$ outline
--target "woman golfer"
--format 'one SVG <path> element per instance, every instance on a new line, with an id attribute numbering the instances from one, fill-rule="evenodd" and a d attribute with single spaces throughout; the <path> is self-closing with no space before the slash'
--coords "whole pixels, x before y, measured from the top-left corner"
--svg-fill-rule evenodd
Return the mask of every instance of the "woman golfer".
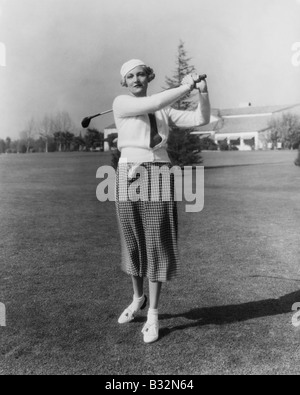
<path id="1" fill-rule="evenodd" d="M 158 309 L 162 283 L 172 280 L 178 272 L 179 260 L 177 244 L 178 227 L 177 208 L 174 196 L 174 178 L 169 174 L 169 183 L 161 182 L 151 183 L 151 176 L 145 176 L 164 166 L 171 170 L 171 165 L 167 150 L 167 144 L 170 124 L 183 128 L 190 128 L 210 123 L 210 105 L 206 81 L 196 84 L 197 76 L 188 76 L 184 78 L 180 87 L 168 90 L 152 96 L 147 96 L 148 85 L 155 77 L 154 71 L 141 60 L 131 60 L 123 65 L 121 70 L 122 86 L 128 88 L 130 94 L 118 96 L 115 100 L 113 106 L 115 120 L 119 135 L 118 145 L 121 155 L 117 174 L 116 193 L 116 203 L 122 249 L 122 267 L 125 272 L 132 277 L 134 295 L 132 303 L 125 310 L 119 319 L 119 324 L 126 324 L 134 320 L 137 313 L 145 308 L 148 300 L 144 293 L 144 277 L 149 280 L 150 305 L 147 321 L 142 331 L 145 343 L 152 343 L 158 340 L 159 332 Z M 199 107 L 194 111 L 177 111 L 170 106 L 195 89 L 199 91 Z M 130 199 L 127 192 L 135 182 L 139 182 L 140 199 Z M 161 197 L 166 192 L 170 192 L 170 198 L 167 202 Z M 148 191 L 154 193 L 159 198 L 151 201 Z"/>

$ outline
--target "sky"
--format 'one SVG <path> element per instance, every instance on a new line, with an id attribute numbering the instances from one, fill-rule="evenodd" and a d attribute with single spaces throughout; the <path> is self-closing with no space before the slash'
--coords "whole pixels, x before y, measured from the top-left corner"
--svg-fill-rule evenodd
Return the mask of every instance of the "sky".
<path id="1" fill-rule="evenodd" d="M 10 137 L 16 139 L 32 117 L 38 120 L 61 111 L 68 111 L 79 130 L 82 117 L 111 109 L 115 96 L 126 92 L 120 85 L 120 68 L 123 63 L 132 58 L 141 59 L 155 70 L 157 77 L 151 84 L 149 94 L 160 92 L 165 85 L 165 77 L 173 75 L 177 50 L 180 40 L 184 41 L 186 50 L 198 72 L 207 73 L 212 107 L 221 109 L 238 107 L 242 103 L 251 102 L 253 106 L 282 105 L 300 103 L 300 67 L 292 63 L 293 47 L 300 39 L 300 0 L 90 0 L 0 0 L 0 102 L 0 138 Z M 94 120 L 92 126 L 101 130 L 113 122 L 112 114 Z M 3 43 L 7 50 L 4 68 Z"/>

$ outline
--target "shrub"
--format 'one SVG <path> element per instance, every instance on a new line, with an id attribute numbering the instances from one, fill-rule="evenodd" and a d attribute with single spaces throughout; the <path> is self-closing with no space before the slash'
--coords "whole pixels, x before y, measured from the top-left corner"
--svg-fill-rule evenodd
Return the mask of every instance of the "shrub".
<path id="1" fill-rule="evenodd" d="M 211 138 L 207 137 L 200 139 L 200 146 L 202 151 L 204 150 L 213 151 L 217 151 L 218 149 L 218 144 L 215 143 Z"/>
<path id="2" fill-rule="evenodd" d="M 297 166 L 300 166 L 300 147 L 298 153 L 298 157 L 295 161 L 295 165 Z"/>
<path id="3" fill-rule="evenodd" d="M 292 147 L 295 151 L 295 149 L 300 149 L 300 142 L 296 142 L 298 143 L 294 143 L 292 146 Z"/>
<path id="4" fill-rule="evenodd" d="M 111 164 L 114 169 L 117 170 L 119 161 L 121 154 L 119 150 L 113 150 L 112 153 L 112 157 Z"/>
<path id="5" fill-rule="evenodd" d="M 238 147 L 234 146 L 236 145 L 232 145 L 229 147 L 230 151 L 239 151 Z"/>
<path id="6" fill-rule="evenodd" d="M 190 133 L 190 131 L 184 131 L 176 128 L 172 128 L 174 129 L 170 133 L 168 143 L 168 153 L 171 160 L 173 166 L 177 166 L 181 167 L 194 165 L 202 163 L 202 160 L 200 155 L 201 151 L 201 145 L 199 137 Z"/>
<path id="7" fill-rule="evenodd" d="M 219 142 L 219 147 L 221 151 L 229 151 L 229 146 L 226 140 L 224 141 Z"/>

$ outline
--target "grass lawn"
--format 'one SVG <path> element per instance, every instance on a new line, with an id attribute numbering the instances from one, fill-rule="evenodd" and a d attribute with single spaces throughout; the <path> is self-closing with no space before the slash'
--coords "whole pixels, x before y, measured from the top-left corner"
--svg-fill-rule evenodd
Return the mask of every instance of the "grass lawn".
<path id="1" fill-rule="evenodd" d="M 119 270 L 120 251 L 114 203 L 99 203 L 96 199 L 96 188 L 99 182 L 95 177 L 97 168 L 111 159 L 104 154 L 65 154 L 0 156 L 0 301 L 7 306 L 7 327 L 0 327 L 0 374 L 294 374 L 300 373 L 300 330 L 292 326 L 292 305 L 300 300 L 300 169 L 293 164 L 297 154 L 289 152 L 252 152 L 248 153 L 204 153 L 205 173 L 205 209 L 199 214 L 185 214 L 183 202 L 179 204 L 180 229 L 181 277 L 164 286 L 161 307 L 161 340 L 147 347 L 140 332 L 145 320 L 145 312 L 130 326 L 121 327 L 117 325 L 118 316 L 131 301 L 132 293 L 130 279 Z"/>

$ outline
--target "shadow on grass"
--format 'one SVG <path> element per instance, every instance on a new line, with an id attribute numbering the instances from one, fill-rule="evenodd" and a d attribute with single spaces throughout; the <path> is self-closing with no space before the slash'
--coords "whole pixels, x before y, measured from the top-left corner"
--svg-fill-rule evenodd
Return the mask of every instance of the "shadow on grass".
<path id="1" fill-rule="evenodd" d="M 246 321 L 253 319 L 292 313 L 292 306 L 296 303 L 300 302 L 300 291 L 298 291 L 284 296 L 278 299 L 271 299 L 246 303 L 238 305 L 220 306 L 214 307 L 193 309 L 185 313 L 174 315 L 165 314 L 160 316 L 160 320 L 164 320 L 182 317 L 193 322 L 176 326 L 170 328 L 162 328 L 160 332 L 161 338 L 167 336 L 172 332 L 195 327 L 202 327 L 208 325 L 223 325 Z"/>

